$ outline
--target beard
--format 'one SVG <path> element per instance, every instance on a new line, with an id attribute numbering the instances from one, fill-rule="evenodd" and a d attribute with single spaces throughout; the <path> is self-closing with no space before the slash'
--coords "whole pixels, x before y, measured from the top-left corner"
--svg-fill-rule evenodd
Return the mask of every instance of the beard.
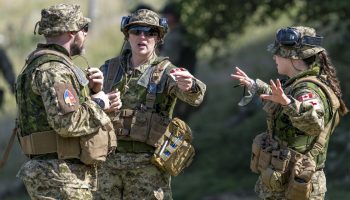
<path id="1" fill-rule="evenodd" d="M 83 41 L 79 41 L 77 38 L 76 36 L 74 40 L 72 44 L 71 42 L 70 49 L 70 56 L 81 55 L 82 55 L 86 52 L 85 51 L 84 45 L 78 45 L 83 43 L 81 42 Z"/>

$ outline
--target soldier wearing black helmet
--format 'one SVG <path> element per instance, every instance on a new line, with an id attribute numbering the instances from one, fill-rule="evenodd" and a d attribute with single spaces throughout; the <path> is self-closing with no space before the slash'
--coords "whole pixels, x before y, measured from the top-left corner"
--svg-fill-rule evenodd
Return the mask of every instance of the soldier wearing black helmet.
<path id="1" fill-rule="evenodd" d="M 339 117 L 345 115 L 348 110 L 342 99 L 342 94 L 339 81 L 336 76 L 335 69 L 328 56 L 326 51 L 321 45 L 323 37 L 316 35 L 316 31 L 309 27 L 298 26 L 283 28 L 277 31 L 275 41 L 268 48 L 273 54 L 279 75 L 285 75 L 289 78 L 285 81 L 275 80 L 270 80 L 270 85 L 258 79 L 253 80 L 242 70 L 237 67 L 231 76 L 249 89 L 251 95 L 242 99 L 248 102 L 254 94 L 259 95 L 263 101 L 264 109 L 267 113 L 267 131 L 255 137 L 252 147 L 252 153 L 250 167 L 252 171 L 259 174 L 259 178 L 256 184 L 255 191 L 261 199 L 324 199 L 326 191 L 326 179 L 324 171 L 329 140 L 331 135 L 339 121 Z"/>

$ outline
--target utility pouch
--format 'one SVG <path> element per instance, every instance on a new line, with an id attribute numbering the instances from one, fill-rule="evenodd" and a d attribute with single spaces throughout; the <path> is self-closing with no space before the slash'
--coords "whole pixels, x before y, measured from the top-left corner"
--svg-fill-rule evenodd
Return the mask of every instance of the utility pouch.
<path id="1" fill-rule="evenodd" d="M 260 154 L 258 164 L 258 170 L 261 171 L 265 170 L 270 165 L 271 161 L 272 153 L 271 155 L 270 148 L 268 147 L 264 149 L 262 149 L 260 150 Z"/>
<path id="2" fill-rule="evenodd" d="M 154 147 L 158 147 L 159 145 L 163 144 L 164 140 L 160 140 L 162 136 L 166 131 L 168 126 L 171 121 L 171 119 L 167 117 L 164 117 L 157 113 L 153 113 L 150 125 L 150 130 L 148 138 L 146 142 L 148 144 Z"/>
<path id="3" fill-rule="evenodd" d="M 151 114 L 150 112 L 141 111 L 137 110 L 131 119 L 130 128 L 130 139 L 134 141 L 145 142 L 147 139 L 148 135 L 148 131 L 149 121 Z"/>
<path id="4" fill-rule="evenodd" d="M 107 156 L 111 149 L 114 149 L 116 146 L 116 136 L 112 127 L 112 124 L 108 124 L 108 125 L 101 128 L 100 127 L 97 133 L 95 133 L 80 137 L 80 145 L 81 149 L 80 160 L 84 163 L 88 165 L 94 164 L 105 161 Z"/>
<path id="5" fill-rule="evenodd" d="M 288 169 L 289 159 L 282 159 L 277 156 L 272 156 L 271 161 L 271 165 L 273 166 L 274 170 L 282 172 L 286 172 Z"/>
<path id="6" fill-rule="evenodd" d="M 80 138 L 78 137 L 62 137 L 56 134 L 57 150 L 57 154 L 59 159 L 63 159 L 80 158 L 81 149 L 79 144 Z"/>
<path id="7" fill-rule="evenodd" d="M 261 171 L 261 177 L 263 184 L 269 188 L 269 190 L 276 192 L 280 192 L 284 190 L 285 180 L 284 174 L 278 171 L 274 170 L 269 167 Z"/>
<path id="8" fill-rule="evenodd" d="M 115 128 L 115 133 L 118 137 L 118 139 L 130 138 L 129 137 L 129 130 L 128 128 L 124 126 L 124 116 L 122 110 L 121 111 L 117 111 L 113 113 L 109 114 L 109 116 L 113 124 L 114 130 Z M 131 121 L 130 119 L 129 122 Z"/>
<path id="9" fill-rule="evenodd" d="M 250 165 L 250 169 L 255 173 L 259 173 L 258 165 L 259 161 L 260 152 L 262 147 L 262 145 L 267 135 L 265 132 L 256 136 L 253 141 L 252 145 L 252 149 Z"/>
<path id="10" fill-rule="evenodd" d="M 185 167 L 189 166 L 192 161 L 195 154 L 195 151 L 193 147 L 190 143 L 192 140 L 192 134 L 190 129 L 185 122 L 175 117 L 170 123 L 166 129 L 165 132 L 159 140 L 163 142 L 159 145 L 155 151 L 150 161 L 156 166 L 173 176 L 177 176 Z"/>
<path id="11" fill-rule="evenodd" d="M 310 195 L 312 191 L 312 186 L 311 181 L 306 182 L 302 179 L 295 177 L 293 177 L 290 181 L 288 185 L 288 187 L 286 191 L 286 198 L 292 200 L 305 200 L 309 199 Z"/>

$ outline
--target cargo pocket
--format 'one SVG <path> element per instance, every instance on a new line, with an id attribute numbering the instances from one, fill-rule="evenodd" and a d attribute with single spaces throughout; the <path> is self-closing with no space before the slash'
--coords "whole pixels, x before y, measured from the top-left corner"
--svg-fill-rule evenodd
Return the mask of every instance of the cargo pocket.
<path id="1" fill-rule="evenodd" d="M 311 181 L 307 182 L 299 178 L 295 177 L 291 179 L 288 185 L 288 187 L 286 191 L 286 198 L 292 200 L 296 199 L 301 200 L 305 200 L 309 199 L 311 193 L 312 187 Z"/>

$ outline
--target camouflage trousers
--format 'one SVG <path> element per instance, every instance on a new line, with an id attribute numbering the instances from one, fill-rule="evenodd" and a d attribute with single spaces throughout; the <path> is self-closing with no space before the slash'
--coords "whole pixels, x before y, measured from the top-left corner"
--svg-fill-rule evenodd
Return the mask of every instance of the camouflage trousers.
<path id="1" fill-rule="evenodd" d="M 323 170 L 319 170 L 321 171 L 316 171 L 312 176 L 311 178 L 312 190 L 309 200 L 322 200 L 325 198 L 325 194 L 327 190 L 326 185 L 326 178 Z M 285 184 L 284 189 L 285 190 L 277 192 L 269 190 L 263 183 L 261 178 L 260 176 L 256 183 L 255 188 L 255 192 L 258 194 L 259 198 L 266 200 L 286 200 L 285 193 L 288 184 Z"/>
<path id="2" fill-rule="evenodd" d="M 94 194 L 94 199 L 99 199 L 110 200 L 108 199 L 119 200 L 171 200 L 172 198 L 170 182 L 172 177 L 168 174 L 160 170 L 151 163 L 150 160 L 152 154 L 148 153 L 120 153 L 111 154 L 103 164 L 98 169 L 98 190 Z"/>
<path id="3" fill-rule="evenodd" d="M 63 160 L 51 159 L 53 160 L 31 160 L 23 165 L 17 175 L 17 177 L 21 178 L 23 181 L 28 193 L 33 200 L 75 200 L 82 199 L 87 200 L 92 199 L 92 195 L 91 190 L 96 190 L 96 168 L 87 166 L 82 164 L 76 164 L 67 162 Z"/>

